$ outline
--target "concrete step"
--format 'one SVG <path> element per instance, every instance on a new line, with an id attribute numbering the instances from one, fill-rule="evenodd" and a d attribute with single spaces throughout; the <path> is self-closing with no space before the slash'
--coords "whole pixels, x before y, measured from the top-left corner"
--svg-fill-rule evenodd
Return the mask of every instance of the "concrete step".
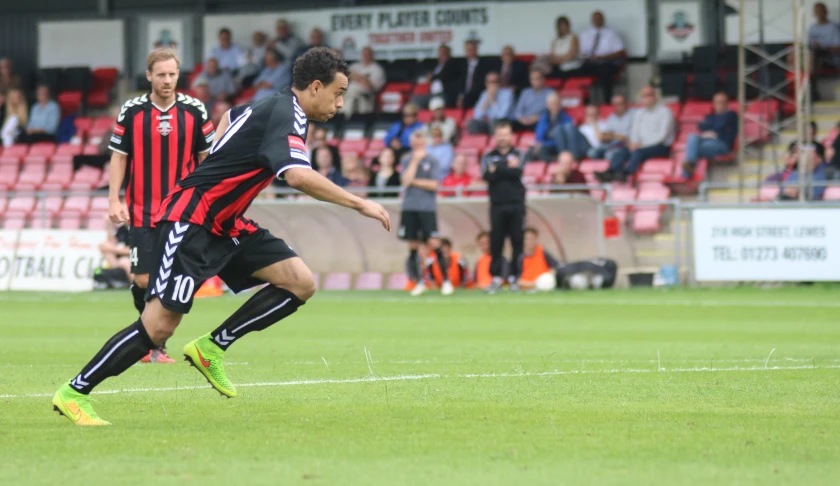
<path id="1" fill-rule="evenodd" d="M 812 114 L 817 115 L 835 115 L 840 114 L 840 101 L 821 101 L 813 103 L 812 108 Z"/>

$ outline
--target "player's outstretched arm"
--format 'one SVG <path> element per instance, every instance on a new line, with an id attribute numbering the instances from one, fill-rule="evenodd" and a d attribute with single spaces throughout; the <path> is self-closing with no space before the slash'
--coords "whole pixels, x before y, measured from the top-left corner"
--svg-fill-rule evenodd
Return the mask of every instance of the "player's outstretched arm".
<path id="1" fill-rule="evenodd" d="M 283 176 L 290 186 L 316 199 L 340 205 L 357 211 L 364 216 L 380 221 L 386 230 L 390 232 L 390 217 L 386 210 L 378 203 L 361 198 L 346 191 L 333 183 L 315 171 L 308 168 L 292 167 L 283 172 Z"/>
<path id="2" fill-rule="evenodd" d="M 109 179 L 109 219 L 116 224 L 128 222 L 129 218 L 128 210 L 126 204 L 120 200 L 120 192 L 123 182 L 125 174 L 128 156 L 119 152 L 113 151 L 110 162 Z"/>

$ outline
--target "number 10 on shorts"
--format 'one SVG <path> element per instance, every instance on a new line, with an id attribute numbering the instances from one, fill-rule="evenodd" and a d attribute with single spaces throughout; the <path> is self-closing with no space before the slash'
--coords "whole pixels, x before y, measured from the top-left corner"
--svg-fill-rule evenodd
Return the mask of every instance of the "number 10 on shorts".
<path id="1" fill-rule="evenodd" d="M 174 301 L 178 301 L 185 304 L 189 302 L 193 294 L 195 283 L 193 278 L 189 276 L 177 275 L 174 278 L 174 285 L 171 298 Z"/>

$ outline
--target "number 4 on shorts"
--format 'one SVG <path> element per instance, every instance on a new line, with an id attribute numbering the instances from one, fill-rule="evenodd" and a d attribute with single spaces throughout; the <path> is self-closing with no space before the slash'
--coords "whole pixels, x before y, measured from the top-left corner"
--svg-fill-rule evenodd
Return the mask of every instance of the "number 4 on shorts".
<path id="1" fill-rule="evenodd" d="M 129 259 L 132 267 L 136 267 L 138 264 L 138 248 L 133 246 L 130 250 Z"/>

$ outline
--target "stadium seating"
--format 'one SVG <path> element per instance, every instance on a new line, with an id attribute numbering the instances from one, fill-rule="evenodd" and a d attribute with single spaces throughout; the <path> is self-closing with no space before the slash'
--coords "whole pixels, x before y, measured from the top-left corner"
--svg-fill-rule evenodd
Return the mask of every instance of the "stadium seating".
<path id="1" fill-rule="evenodd" d="M 826 188 L 823 197 L 824 200 L 831 200 L 833 201 L 840 200 L 840 186 L 830 186 Z"/>
<path id="2" fill-rule="evenodd" d="M 381 273 L 373 272 L 366 272 L 358 275 L 356 280 L 355 287 L 356 290 L 382 290 L 383 276 Z"/>
<path id="3" fill-rule="evenodd" d="M 406 275 L 402 273 L 394 273 L 389 276 L 386 287 L 389 290 L 403 290 L 408 282 L 408 279 Z"/>

